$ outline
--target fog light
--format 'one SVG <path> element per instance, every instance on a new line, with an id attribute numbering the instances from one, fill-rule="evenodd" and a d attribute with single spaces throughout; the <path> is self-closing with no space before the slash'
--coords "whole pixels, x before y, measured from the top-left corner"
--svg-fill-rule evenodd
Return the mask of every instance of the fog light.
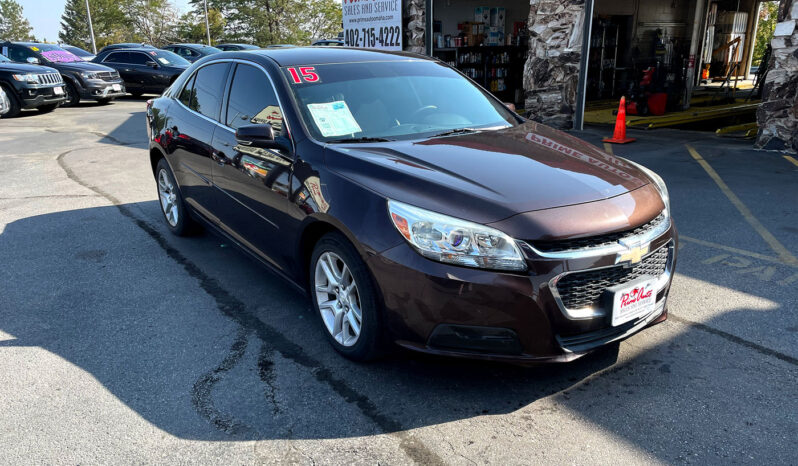
<path id="1" fill-rule="evenodd" d="M 498 354 L 519 354 L 523 351 L 516 332 L 510 329 L 489 327 L 441 324 L 434 329 L 429 339 L 428 346 L 441 349 L 453 349 L 467 351 Z"/>

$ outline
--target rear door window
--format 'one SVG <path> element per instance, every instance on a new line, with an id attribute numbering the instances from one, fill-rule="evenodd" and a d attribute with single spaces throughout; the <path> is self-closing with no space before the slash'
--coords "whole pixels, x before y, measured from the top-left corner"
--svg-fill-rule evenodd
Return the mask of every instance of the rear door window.
<path id="1" fill-rule="evenodd" d="M 224 88 L 230 64 L 228 63 L 216 63 L 200 68 L 196 73 L 189 108 L 208 117 L 218 121 Z"/>
<path id="2" fill-rule="evenodd" d="M 108 54 L 102 62 L 117 63 L 127 63 L 126 56 L 129 54 L 126 52 L 115 52 Z"/>
<path id="3" fill-rule="evenodd" d="M 196 73 L 187 80 L 185 85 L 181 91 L 179 97 L 179 101 L 191 109 L 191 104 L 193 93 L 194 79 L 195 81 Z"/>

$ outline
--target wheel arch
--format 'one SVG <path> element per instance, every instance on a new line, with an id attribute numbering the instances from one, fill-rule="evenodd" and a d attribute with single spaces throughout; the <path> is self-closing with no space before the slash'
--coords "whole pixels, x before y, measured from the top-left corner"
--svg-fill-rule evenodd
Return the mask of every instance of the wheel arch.
<path id="1" fill-rule="evenodd" d="M 164 152 L 157 146 L 152 146 L 150 149 L 150 154 L 149 154 L 151 169 L 154 176 L 155 176 L 156 168 L 158 163 L 161 158 L 166 159 Z"/>
<path id="2" fill-rule="evenodd" d="M 310 268 L 310 263 L 315 246 L 322 237 L 329 233 L 336 232 L 341 234 L 351 242 L 351 239 L 339 228 L 331 223 L 324 220 L 313 220 L 307 224 L 301 232 L 297 246 L 297 256 L 299 259 L 297 273 L 300 279 L 300 284 L 308 286 L 308 276 Z"/>

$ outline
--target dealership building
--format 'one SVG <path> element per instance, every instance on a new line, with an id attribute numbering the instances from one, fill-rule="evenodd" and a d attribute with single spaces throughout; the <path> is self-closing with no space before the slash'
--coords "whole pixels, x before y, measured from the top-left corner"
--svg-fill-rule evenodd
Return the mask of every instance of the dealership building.
<path id="1" fill-rule="evenodd" d="M 754 0 L 500 0 L 396 0 L 401 9 L 402 49 L 430 55 L 451 64 L 503 100 L 527 111 L 535 119 L 560 128 L 581 128 L 585 124 L 611 124 L 621 96 L 627 97 L 628 126 L 649 128 L 709 126 L 746 127 L 758 148 L 795 152 L 798 147 L 798 105 L 795 100 L 798 89 L 798 0 L 767 2 Z M 767 5 L 777 16 L 770 48 L 763 58 L 761 49 L 755 54 L 757 31 Z M 344 23 L 347 28 L 347 5 L 381 0 L 344 0 Z"/>

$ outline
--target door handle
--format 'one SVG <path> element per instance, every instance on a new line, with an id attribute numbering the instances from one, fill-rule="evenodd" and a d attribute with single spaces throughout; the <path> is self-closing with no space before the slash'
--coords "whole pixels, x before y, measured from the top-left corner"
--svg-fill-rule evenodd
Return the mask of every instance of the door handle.
<path id="1" fill-rule="evenodd" d="M 230 147 L 231 145 L 231 144 L 227 142 L 221 141 L 220 144 L 225 147 Z"/>

